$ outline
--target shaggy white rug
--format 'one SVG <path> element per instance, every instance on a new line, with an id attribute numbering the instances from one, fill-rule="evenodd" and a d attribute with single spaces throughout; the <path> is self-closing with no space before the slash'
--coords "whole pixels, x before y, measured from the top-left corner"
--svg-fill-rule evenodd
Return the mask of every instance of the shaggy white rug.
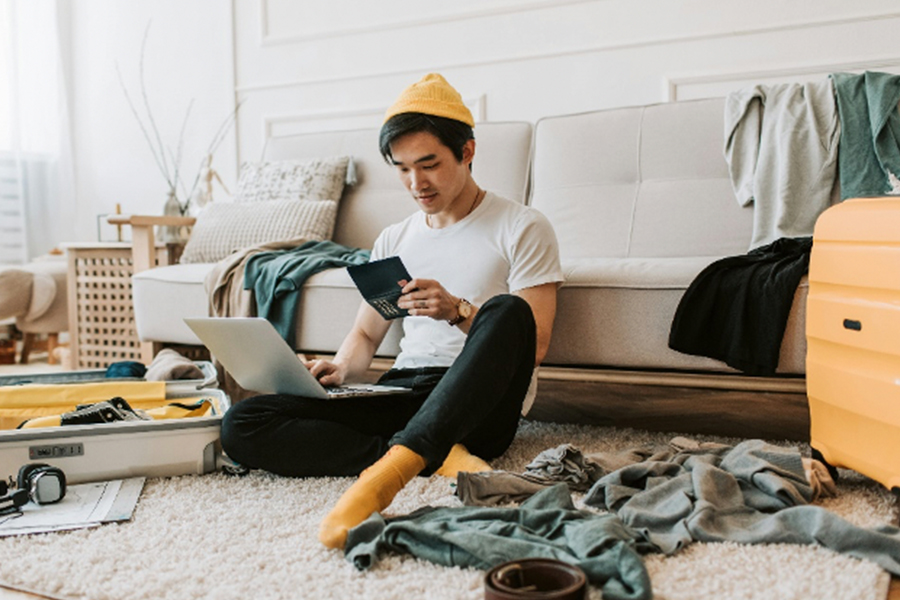
<path id="1" fill-rule="evenodd" d="M 0 580 L 53 595 L 101 600 L 294 598 L 445 599 L 483 599 L 483 571 L 441 567 L 406 556 L 388 556 L 370 572 L 357 572 L 338 551 L 325 550 L 315 539 L 319 521 L 353 479 L 346 478 L 284 479 L 257 472 L 241 479 L 215 474 L 148 481 L 132 521 L 94 529 L 0 540 Z M 876 565 L 816 547 L 784 545 L 744 546 L 733 544 L 696 544 L 673 557 L 647 556 L 656 599 L 675 600 L 685 599 L 748 600 L 752 599 L 885 600 L 890 577 Z M 648 443 L 666 443 L 673 435 L 607 428 L 524 422 L 512 448 L 493 466 L 519 473 L 538 452 L 568 441 L 588 452 L 607 451 Z M 822 503 L 861 527 L 897 522 L 893 496 L 876 483 L 845 471 L 838 497 Z M 417 478 L 395 500 L 387 514 L 402 514 L 424 505 L 458 506 L 447 478 Z M 700 440 L 736 443 L 733 439 L 696 436 Z M 589 598 L 599 600 L 600 592 L 592 588 Z"/>

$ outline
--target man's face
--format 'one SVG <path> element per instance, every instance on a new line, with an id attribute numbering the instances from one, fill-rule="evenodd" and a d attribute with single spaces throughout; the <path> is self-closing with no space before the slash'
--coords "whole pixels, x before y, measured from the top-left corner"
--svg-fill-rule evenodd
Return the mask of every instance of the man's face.
<path id="1" fill-rule="evenodd" d="M 474 140 L 469 140 L 463 150 L 463 161 L 458 161 L 451 150 L 432 134 L 427 132 L 417 132 L 400 137 L 391 144 L 391 155 L 392 161 L 404 186 L 410 192 L 422 211 L 430 215 L 438 214 L 448 209 L 459 197 L 470 176 L 469 165 L 474 155 Z"/>

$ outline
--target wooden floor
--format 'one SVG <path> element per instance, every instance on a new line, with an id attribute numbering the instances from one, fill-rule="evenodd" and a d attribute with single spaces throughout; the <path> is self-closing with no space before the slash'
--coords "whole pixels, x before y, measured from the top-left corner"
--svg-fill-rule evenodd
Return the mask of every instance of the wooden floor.
<path id="1" fill-rule="evenodd" d="M 603 425 L 692 434 L 705 434 L 775 440 L 808 441 L 810 421 L 807 401 L 802 381 L 789 381 L 771 388 L 782 391 L 728 389 L 714 386 L 720 381 L 700 379 L 693 385 L 684 385 L 690 380 L 676 378 L 662 379 L 651 384 L 622 382 L 623 377 L 600 377 L 596 380 L 565 377 L 570 374 L 562 369 L 549 372 L 542 368 L 538 396 L 527 418 L 536 420 Z M 743 384 L 745 377 L 737 383 Z"/>

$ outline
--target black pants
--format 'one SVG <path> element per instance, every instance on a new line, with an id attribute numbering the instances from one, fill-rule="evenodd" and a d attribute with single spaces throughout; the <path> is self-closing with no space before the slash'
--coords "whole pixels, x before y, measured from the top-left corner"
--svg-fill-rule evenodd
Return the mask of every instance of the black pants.
<path id="1" fill-rule="evenodd" d="M 530 383 L 535 358 L 536 326 L 530 306 L 518 296 L 500 295 L 486 302 L 475 316 L 462 351 L 450 368 L 435 367 L 390 370 L 381 377 L 380 383 L 410 387 L 413 393 L 372 397 L 322 400 L 286 395 L 255 396 L 238 403 L 224 414 L 221 436 L 223 448 L 232 459 L 244 465 L 288 476 L 354 476 L 383 456 L 391 445 L 403 445 L 426 459 L 425 475 L 439 468 L 454 444 L 462 443 L 474 454 L 488 460 L 501 456 L 515 436 L 522 404 Z"/>

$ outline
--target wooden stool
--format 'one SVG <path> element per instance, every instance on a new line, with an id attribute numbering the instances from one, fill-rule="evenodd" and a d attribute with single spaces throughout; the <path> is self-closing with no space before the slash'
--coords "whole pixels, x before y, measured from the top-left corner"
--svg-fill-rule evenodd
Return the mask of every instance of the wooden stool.
<path id="1" fill-rule="evenodd" d="M 42 334 L 34 333 L 23 333 L 23 343 L 19 359 L 20 364 L 27 364 L 31 352 L 46 351 L 48 356 L 48 364 L 54 365 L 59 363 L 54 351 L 59 345 L 59 333 L 53 332 L 46 334 L 46 338 L 42 338 Z"/>
<path id="2" fill-rule="evenodd" d="M 7 277 L 15 277 L 30 276 L 29 285 L 21 285 L 21 290 L 29 290 L 23 308 L 15 314 L 15 326 L 23 336 L 23 347 L 18 361 L 23 364 L 27 363 L 31 354 L 36 351 L 47 349 L 49 364 L 58 363 L 53 351 L 59 344 L 59 333 L 69 330 L 67 287 L 67 263 L 63 254 L 49 254 L 20 267 L 3 271 Z"/>
<path id="3" fill-rule="evenodd" d="M 0 322 L 0 332 L 6 331 L 0 334 L 0 364 L 14 364 L 15 360 L 16 343 L 15 328 L 12 319 L 8 321 Z"/>

